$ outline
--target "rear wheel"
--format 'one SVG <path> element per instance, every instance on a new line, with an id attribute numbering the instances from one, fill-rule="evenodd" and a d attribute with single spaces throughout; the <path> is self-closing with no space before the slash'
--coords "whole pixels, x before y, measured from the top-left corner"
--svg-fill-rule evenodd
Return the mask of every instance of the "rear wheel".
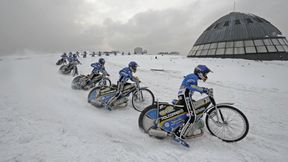
<path id="1" fill-rule="evenodd" d="M 214 108 L 212 109 L 207 113 L 206 120 L 205 120 L 207 128 L 211 134 L 226 142 L 234 142 L 239 141 L 244 138 L 247 134 L 249 130 L 249 125 L 248 121 L 246 117 L 241 111 L 234 107 L 230 106 L 218 106 L 219 114 L 219 118 L 223 118 L 218 120 L 217 119 L 217 110 Z"/>
<path id="2" fill-rule="evenodd" d="M 154 102 L 154 96 L 152 92 L 148 89 L 144 88 L 145 89 L 140 89 L 140 90 L 135 92 L 132 97 L 132 104 L 134 109 L 140 112 L 144 110 L 144 108 L 145 108 L 153 104 Z"/>
<path id="3" fill-rule="evenodd" d="M 142 111 L 138 119 L 138 124 L 139 128 L 143 130 L 144 132 L 148 134 L 148 132 L 151 128 L 155 128 L 156 126 L 156 124 L 155 124 L 158 117 L 157 108 L 157 106 L 155 105 L 151 105 L 149 106 Z"/>
<path id="4" fill-rule="evenodd" d="M 94 88 L 89 92 L 88 97 L 88 103 L 89 103 L 98 108 L 99 108 L 103 107 L 102 100 L 101 102 L 101 97 L 97 95 L 99 95 L 100 87 L 96 87 Z"/>

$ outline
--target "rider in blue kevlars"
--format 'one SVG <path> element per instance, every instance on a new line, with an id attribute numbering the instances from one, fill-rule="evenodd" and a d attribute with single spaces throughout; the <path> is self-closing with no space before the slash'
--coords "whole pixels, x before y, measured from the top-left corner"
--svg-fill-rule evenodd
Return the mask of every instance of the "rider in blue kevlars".
<path id="1" fill-rule="evenodd" d="M 98 62 L 93 63 L 92 62 L 91 67 L 93 67 L 93 69 L 87 80 L 88 85 L 89 85 L 95 81 L 101 79 L 99 78 L 103 77 L 103 75 L 109 76 L 109 75 L 105 69 L 104 64 L 105 66 L 105 60 L 104 58 L 100 58 L 98 61 Z"/>
<path id="2" fill-rule="evenodd" d="M 131 61 L 128 65 L 128 67 L 126 67 L 119 71 L 120 78 L 119 79 L 117 83 L 117 90 L 115 94 L 116 95 L 110 98 L 112 99 L 109 99 L 105 106 L 106 109 L 111 110 L 111 107 L 113 104 L 118 98 L 122 93 L 124 89 L 124 86 L 128 85 L 127 81 L 130 79 L 131 81 L 136 82 L 140 80 L 138 78 L 133 76 L 133 73 L 135 73 L 137 69 L 138 65 L 139 66 L 135 61 Z"/>
<path id="3" fill-rule="evenodd" d="M 176 104 L 179 105 L 183 105 L 187 112 L 192 112 L 191 108 L 189 111 L 189 107 L 193 106 L 189 103 L 193 103 L 192 96 L 194 92 L 204 93 L 208 93 L 209 91 L 209 89 L 204 87 L 199 87 L 198 84 L 198 80 L 202 80 L 204 82 L 208 79 L 207 75 L 209 72 L 213 72 L 205 65 L 199 65 L 194 69 L 194 73 L 192 73 L 184 77 L 184 80 L 183 80 L 178 93 L 178 99 L 179 99 Z M 180 126 L 178 129 L 176 129 L 174 136 L 174 140 L 178 142 L 179 141 L 183 141 L 183 136 L 191 123 L 193 121 L 189 119 L 186 122 L 185 120 L 185 125 Z M 192 106 L 188 106 L 187 108 L 187 104 L 189 104 Z"/>
<path id="4" fill-rule="evenodd" d="M 65 60 L 66 60 L 68 56 L 67 55 L 65 51 L 61 56 L 62 59 Z"/>

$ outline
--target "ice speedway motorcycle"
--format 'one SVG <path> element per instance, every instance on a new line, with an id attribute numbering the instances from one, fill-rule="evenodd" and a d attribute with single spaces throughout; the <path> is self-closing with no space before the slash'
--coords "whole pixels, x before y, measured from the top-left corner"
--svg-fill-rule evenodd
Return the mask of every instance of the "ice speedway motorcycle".
<path id="1" fill-rule="evenodd" d="M 189 113 L 184 110 L 184 105 L 171 104 L 164 102 L 156 102 L 143 110 L 140 115 L 138 121 L 139 126 L 143 131 L 151 136 L 161 139 L 166 137 L 173 136 L 178 127 L 183 126 L 188 128 L 183 137 L 186 138 L 190 138 L 199 136 L 203 135 L 204 123 L 202 119 L 205 114 L 205 124 L 209 132 L 213 135 L 226 142 L 234 142 L 242 140 L 247 134 L 249 130 L 249 125 L 248 121 L 246 117 L 240 110 L 233 106 L 232 107 L 233 103 L 220 103 L 216 104 L 213 94 L 213 89 L 209 89 L 208 95 L 200 100 L 187 103 L 187 109 L 192 111 Z M 190 119 L 190 124 L 184 125 L 186 121 Z M 182 145 L 189 147 L 189 145 L 182 141 Z"/>
<path id="2" fill-rule="evenodd" d="M 63 74 L 70 74 L 71 72 L 72 71 L 73 71 L 72 74 L 74 76 L 78 75 L 78 70 L 77 65 L 81 63 L 73 62 L 68 64 L 62 65 L 59 69 L 59 71 Z"/>
<path id="3" fill-rule="evenodd" d="M 128 104 L 128 98 L 132 93 L 132 105 L 134 109 L 140 112 L 146 107 L 153 104 L 154 102 L 154 95 L 151 90 L 150 90 L 146 87 L 140 87 L 140 81 L 138 81 L 134 83 L 127 83 L 124 85 L 124 89 L 122 95 L 121 94 L 115 102 L 111 106 L 112 109 L 123 108 L 127 106 Z M 117 90 L 117 85 L 113 84 L 111 86 L 107 86 L 97 87 L 93 88 L 88 95 L 88 102 L 98 108 L 104 107 L 104 105 L 110 98 L 114 96 Z"/>
<path id="4" fill-rule="evenodd" d="M 72 89 L 80 89 L 87 90 L 93 87 L 97 86 L 99 87 L 106 86 L 110 87 L 111 86 L 111 82 L 107 75 L 103 74 L 97 74 L 91 82 L 93 83 L 89 83 L 88 78 L 89 80 L 90 75 L 94 75 L 93 74 L 89 74 L 87 75 L 80 75 L 75 77 L 72 81 Z"/>
<path id="5" fill-rule="evenodd" d="M 68 63 L 66 61 L 66 59 L 62 58 L 60 59 L 56 62 L 56 65 L 60 65 Z"/>

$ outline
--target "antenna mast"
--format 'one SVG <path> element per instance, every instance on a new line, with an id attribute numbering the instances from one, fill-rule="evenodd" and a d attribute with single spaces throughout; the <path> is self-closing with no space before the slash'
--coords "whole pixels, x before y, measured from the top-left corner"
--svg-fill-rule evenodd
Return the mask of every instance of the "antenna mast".
<path id="1" fill-rule="evenodd" d="M 233 12 L 235 12 L 236 4 L 236 0 L 234 0 Z"/>

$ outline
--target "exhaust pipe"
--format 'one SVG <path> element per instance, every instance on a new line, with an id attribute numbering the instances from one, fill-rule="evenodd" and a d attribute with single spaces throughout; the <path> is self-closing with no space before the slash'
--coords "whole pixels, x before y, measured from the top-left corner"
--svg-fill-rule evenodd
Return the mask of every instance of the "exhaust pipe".
<path id="1" fill-rule="evenodd" d="M 149 135 L 159 137 L 164 138 L 168 136 L 168 133 L 164 131 L 155 129 L 150 129 L 148 132 Z"/>

